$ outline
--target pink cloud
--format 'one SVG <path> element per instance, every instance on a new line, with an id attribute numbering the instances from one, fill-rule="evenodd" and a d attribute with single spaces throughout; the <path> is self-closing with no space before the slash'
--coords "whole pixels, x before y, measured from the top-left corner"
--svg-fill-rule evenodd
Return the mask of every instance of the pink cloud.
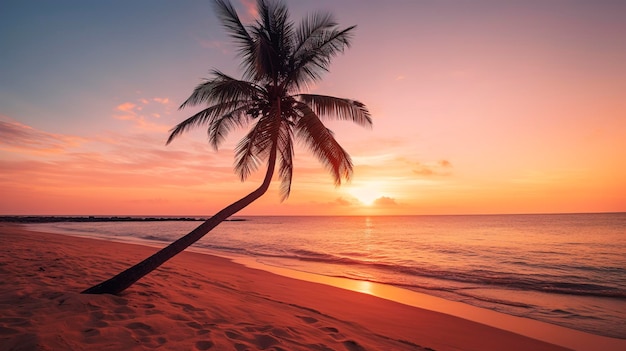
<path id="1" fill-rule="evenodd" d="M 376 206 L 385 207 L 398 205 L 395 199 L 394 199 L 390 197 L 384 196 L 375 200 L 373 204 Z"/>
<path id="2" fill-rule="evenodd" d="M 117 108 L 114 108 L 118 111 L 134 113 L 134 110 L 136 106 L 134 103 L 129 102 L 125 102 L 115 107 Z"/>
<path id="3" fill-rule="evenodd" d="M 148 187 L 188 187 L 201 186 L 210 182 L 216 184 L 222 182 L 238 182 L 237 177 L 233 174 L 230 157 L 223 161 L 214 153 L 206 153 L 173 148 L 165 148 L 161 140 L 136 138 L 132 135 L 119 136 L 100 139 L 96 138 L 94 142 L 97 146 L 98 151 L 81 150 L 76 152 L 61 152 L 53 158 L 45 156 L 32 159 L 0 160 L 0 167 L 3 171 L 0 181 L 0 189 L 13 187 L 20 184 L 25 187 L 63 189 L 67 188 L 74 189 L 100 187 L 125 187 L 131 192 Z"/>
<path id="4" fill-rule="evenodd" d="M 116 119 L 124 121 L 129 121 L 134 123 L 134 126 L 141 130 L 145 131 L 166 133 L 172 126 L 156 123 L 150 120 L 154 118 L 160 118 L 161 114 L 157 112 L 154 112 L 154 108 L 150 105 L 150 101 L 144 99 L 140 99 L 138 101 L 145 105 L 143 107 L 131 102 L 125 102 L 116 106 L 114 110 L 116 113 L 112 116 Z M 169 105 L 169 99 L 156 97 L 151 100 L 163 105 Z M 170 113 L 166 109 L 163 113 L 167 114 Z M 144 107 L 149 108 L 150 109 L 144 112 Z"/>
<path id="5" fill-rule="evenodd" d="M 37 130 L 29 126 L 20 123 L 7 117 L 0 116 L 0 150 L 13 151 L 31 153 L 60 153 L 70 148 L 77 147 L 84 143 L 85 139 L 79 137 L 56 134 Z"/>
<path id="6" fill-rule="evenodd" d="M 152 99 L 154 101 L 161 104 L 168 104 L 169 102 L 169 98 L 162 98 L 156 97 Z"/>
<path id="7" fill-rule="evenodd" d="M 441 160 L 433 164 L 423 164 L 418 162 L 414 164 L 413 169 L 413 173 L 418 175 L 425 176 L 447 176 L 451 174 L 449 169 L 452 168 L 451 162 L 447 160 Z"/>
<path id="8" fill-rule="evenodd" d="M 346 206 L 350 206 L 354 205 L 354 202 L 346 199 L 342 197 L 340 197 L 334 200 L 331 204 L 335 205 Z"/>

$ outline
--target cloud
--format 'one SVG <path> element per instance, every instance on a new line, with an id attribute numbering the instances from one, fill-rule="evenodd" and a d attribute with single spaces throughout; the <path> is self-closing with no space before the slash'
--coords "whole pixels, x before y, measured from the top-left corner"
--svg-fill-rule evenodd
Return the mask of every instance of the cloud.
<path id="1" fill-rule="evenodd" d="M 447 168 L 451 168 L 452 166 L 451 162 L 450 162 L 447 160 L 442 160 L 437 163 L 442 167 Z"/>
<path id="2" fill-rule="evenodd" d="M 374 201 L 373 204 L 373 205 L 383 207 L 395 206 L 398 205 L 395 199 L 386 196 L 382 196 Z"/>
<path id="3" fill-rule="evenodd" d="M 0 177 L 0 189 L 14 187 L 18 185 L 30 188 L 62 189 L 125 188 L 129 189 L 129 194 L 144 188 L 154 187 L 161 188 L 188 188 L 201 187 L 207 184 L 217 184 L 222 182 L 237 183 L 238 179 L 233 174 L 231 157 L 220 156 L 210 151 L 204 152 L 193 149 L 187 150 L 181 148 L 165 147 L 162 139 L 134 134 L 116 135 L 110 134 L 103 137 L 93 137 L 88 148 L 82 147 L 72 150 L 61 151 L 53 157 L 46 155 L 36 155 L 31 159 L 16 159 L 10 158 L 0 159 L 0 167 L 3 171 Z"/>
<path id="4" fill-rule="evenodd" d="M 163 104 L 165 105 L 169 103 L 169 98 L 162 98 L 156 97 L 152 99 L 152 100 L 161 104 Z"/>
<path id="5" fill-rule="evenodd" d="M 435 174 L 434 171 L 434 170 L 427 166 L 423 165 L 418 165 L 416 169 L 413 169 L 413 173 L 423 176 L 431 176 Z"/>
<path id="6" fill-rule="evenodd" d="M 418 162 L 415 163 L 413 167 L 413 173 L 422 176 L 449 176 L 451 173 L 450 169 L 452 168 L 451 162 L 447 160 L 441 160 L 435 163 L 425 164 Z"/>
<path id="7" fill-rule="evenodd" d="M 346 199 L 342 197 L 340 197 L 334 200 L 331 204 L 335 205 L 346 206 L 350 206 L 354 204 L 353 202 Z"/>
<path id="8" fill-rule="evenodd" d="M 135 127 L 143 131 L 158 132 L 162 133 L 167 131 L 172 127 L 155 122 L 151 119 L 160 118 L 162 113 L 169 114 L 169 108 L 170 102 L 168 97 L 164 98 L 156 97 L 150 100 L 158 103 L 155 112 L 155 107 L 151 105 L 149 100 L 142 98 L 138 100 L 142 105 L 131 102 L 125 102 L 118 105 L 114 108 L 115 112 L 113 116 L 115 119 L 133 122 Z M 165 106 L 165 110 L 163 112 L 163 106 Z M 144 112 L 144 106 L 146 110 Z"/>
<path id="9" fill-rule="evenodd" d="M 134 112 L 136 105 L 130 102 L 126 102 L 119 105 L 114 109 L 117 111 L 119 111 L 129 113 L 136 113 Z"/>
<path id="10" fill-rule="evenodd" d="M 60 153 L 70 148 L 77 147 L 84 143 L 85 139 L 79 137 L 56 134 L 41 131 L 20 123 L 7 117 L 0 116 L 0 150 L 4 150 L 31 153 Z"/>
<path id="11" fill-rule="evenodd" d="M 224 197 L 228 202 L 235 188 L 238 192 L 256 185 L 251 182 L 242 186 L 232 167 L 232 150 L 227 148 L 217 154 L 207 143 L 190 140 L 181 140 L 174 145 L 165 146 L 166 135 L 133 128 L 127 129 L 123 132 L 101 131 L 84 138 L 42 131 L 0 115 L 0 194 L 8 194 L 0 199 L 0 208 L 16 213 L 49 212 L 98 212 L 109 213 L 120 206 L 118 211 L 152 211 L 164 213 L 173 209 L 181 212 L 194 207 L 188 204 L 195 198 L 201 198 L 205 201 L 221 203 Z M 122 103 L 113 108 L 116 114 L 137 119 L 139 112 L 135 108 L 143 102 Z M 20 194 L 18 203 L 12 194 Z M 132 206 L 132 199 L 141 202 Z M 170 199 L 171 204 L 158 199 Z M 178 206 L 171 207 L 178 200 Z"/>

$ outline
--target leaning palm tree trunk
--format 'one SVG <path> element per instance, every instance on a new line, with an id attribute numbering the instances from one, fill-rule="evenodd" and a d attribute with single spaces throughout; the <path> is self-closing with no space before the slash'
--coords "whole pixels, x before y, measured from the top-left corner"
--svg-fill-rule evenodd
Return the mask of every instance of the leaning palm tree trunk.
<path id="1" fill-rule="evenodd" d="M 148 274 L 179 253 L 203 237 L 220 223 L 249 205 L 264 194 L 268 189 L 271 182 L 275 167 L 277 150 L 272 148 L 268 162 L 268 168 L 263 182 L 261 186 L 246 196 L 223 209 L 189 233 L 137 264 L 129 268 L 108 280 L 84 290 L 82 294 L 119 294 L 143 277 Z"/>

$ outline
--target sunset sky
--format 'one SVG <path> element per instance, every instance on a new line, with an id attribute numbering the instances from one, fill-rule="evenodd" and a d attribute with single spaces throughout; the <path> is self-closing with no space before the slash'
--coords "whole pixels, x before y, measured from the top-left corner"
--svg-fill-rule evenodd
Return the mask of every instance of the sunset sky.
<path id="1" fill-rule="evenodd" d="M 374 118 L 373 130 L 345 122 L 328 123 L 340 142 L 351 155 L 356 168 L 351 183 L 335 188 L 331 177 L 304 147 L 297 148 L 292 196 L 281 204 L 277 181 L 267 194 L 240 214 L 247 215 L 324 215 L 526 213 L 626 211 L 626 1 L 536 1 L 300 0 L 287 2 L 294 20 L 319 10 L 333 13 L 342 27 L 357 25 L 352 47 L 331 63 L 331 70 L 312 92 L 360 100 L 368 106 Z M 177 109 L 213 67 L 239 78 L 239 58 L 214 13 L 210 1 L 23 1 L 11 0 L 0 3 L 0 214 L 129 215 L 210 215 L 259 186 L 264 169 L 243 184 L 233 172 L 233 148 L 243 132 L 235 132 L 217 153 L 208 145 L 205 132 L 200 129 L 165 145 L 169 129 L 199 109 Z M 253 20 L 253 0 L 232 1 L 246 22 Z"/>

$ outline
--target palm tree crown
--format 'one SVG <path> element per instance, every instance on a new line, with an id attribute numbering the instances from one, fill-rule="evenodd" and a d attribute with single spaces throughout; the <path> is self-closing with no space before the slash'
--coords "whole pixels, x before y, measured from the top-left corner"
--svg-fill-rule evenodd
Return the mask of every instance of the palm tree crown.
<path id="1" fill-rule="evenodd" d="M 167 141 L 168 144 L 182 133 L 199 126 L 207 126 L 209 141 L 216 150 L 232 129 L 252 125 L 251 129 L 237 145 L 235 169 L 242 181 L 267 160 L 273 150 L 280 165 L 278 171 L 281 182 L 281 201 L 289 196 L 293 171 L 294 137 L 300 139 L 330 171 L 336 185 L 350 178 L 353 170 L 351 158 L 335 139 L 332 133 L 322 122 L 321 118 L 348 120 L 367 127 L 372 125 L 371 116 L 364 104 L 354 100 L 321 95 L 300 93 L 302 89 L 319 80 L 322 73 L 327 71 L 332 58 L 349 46 L 355 25 L 341 30 L 330 14 L 314 14 L 304 19 L 297 27 L 289 18 L 288 8 L 281 2 L 261 0 L 257 2 L 258 18 L 253 25 L 244 26 L 228 0 L 215 0 L 215 6 L 223 25 L 237 45 L 243 61 L 243 79 L 236 79 L 217 70 L 212 70 L 212 77 L 197 86 L 180 108 L 202 104 L 209 106 L 174 127 Z"/>

